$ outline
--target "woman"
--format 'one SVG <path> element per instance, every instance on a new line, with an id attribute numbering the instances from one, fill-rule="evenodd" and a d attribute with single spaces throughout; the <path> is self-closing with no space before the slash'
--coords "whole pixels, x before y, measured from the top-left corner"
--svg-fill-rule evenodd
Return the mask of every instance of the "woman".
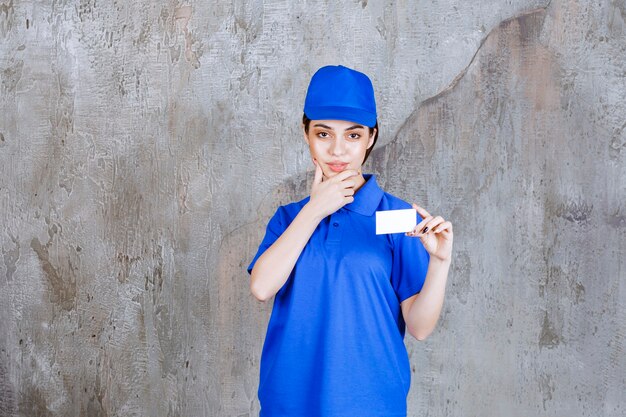
<path id="1" fill-rule="evenodd" d="M 267 225 L 265 237 L 249 267 L 251 292 L 262 302 L 275 297 L 262 353 L 259 391 L 261 417 L 294 416 L 355 417 L 406 417 L 406 402 L 411 380 L 408 356 L 403 341 L 406 327 L 417 340 L 424 340 L 432 331 L 440 315 L 451 258 L 453 236 L 451 223 L 440 216 L 432 216 L 422 207 L 408 203 L 380 189 L 373 174 L 362 174 L 361 168 L 377 140 L 378 128 L 372 83 L 365 74 L 343 66 L 327 66 L 319 69 L 310 80 L 304 107 L 303 132 L 316 168 L 310 195 L 302 200 L 279 207 Z M 375 211 L 412 208 L 416 209 L 416 227 L 407 233 L 375 235 Z"/>

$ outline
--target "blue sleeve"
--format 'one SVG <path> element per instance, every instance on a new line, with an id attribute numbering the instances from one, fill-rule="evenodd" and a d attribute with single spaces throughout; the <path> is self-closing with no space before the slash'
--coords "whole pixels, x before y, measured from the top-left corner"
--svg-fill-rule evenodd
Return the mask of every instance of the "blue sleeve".
<path id="1" fill-rule="evenodd" d="M 407 236 L 403 233 L 394 235 L 396 236 L 393 254 L 393 259 L 391 277 L 391 282 L 400 302 L 420 292 L 424 284 L 430 257 L 419 238 Z"/>
<path id="2" fill-rule="evenodd" d="M 255 255 L 247 269 L 248 273 L 250 274 L 257 260 L 265 251 L 268 248 L 280 237 L 288 225 L 286 223 L 284 217 L 284 210 L 282 206 L 279 206 L 272 218 L 268 222 L 265 235 Z"/>

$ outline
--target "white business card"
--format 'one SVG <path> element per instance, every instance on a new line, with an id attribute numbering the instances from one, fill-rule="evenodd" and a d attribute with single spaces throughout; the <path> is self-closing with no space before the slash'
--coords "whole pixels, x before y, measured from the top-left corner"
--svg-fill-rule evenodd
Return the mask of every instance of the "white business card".
<path id="1" fill-rule="evenodd" d="M 392 210 L 380 211 L 376 211 L 376 234 L 403 233 L 413 230 L 417 223 L 417 214 L 415 209 L 409 209 Z"/>

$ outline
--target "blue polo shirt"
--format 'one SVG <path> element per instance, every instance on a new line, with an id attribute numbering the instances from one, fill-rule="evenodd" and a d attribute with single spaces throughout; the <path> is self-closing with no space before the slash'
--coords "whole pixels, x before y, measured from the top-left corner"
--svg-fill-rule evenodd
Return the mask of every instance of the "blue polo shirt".
<path id="1" fill-rule="evenodd" d="M 320 222 L 298 259 L 288 279 L 275 296 L 261 357 L 258 395 L 261 406 L 260 417 L 406 417 L 406 402 L 411 380 L 409 361 L 404 342 L 405 326 L 400 303 L 422 289 L 430 257 L 418 237 L 407 237 L 404 233 L 375 235 L 375 211 L 411 208 L 410 204 L 380 189 L 373 174 L 365 174 L 366 183 L 355 193 L 354 200 Z M 259 257 L 284 231 L 311 197 L 279 207 L 267 225 L 265 237 L 248 268 L 249 274 Z M 416 213 L 417 222 L 422 218 Z"/>

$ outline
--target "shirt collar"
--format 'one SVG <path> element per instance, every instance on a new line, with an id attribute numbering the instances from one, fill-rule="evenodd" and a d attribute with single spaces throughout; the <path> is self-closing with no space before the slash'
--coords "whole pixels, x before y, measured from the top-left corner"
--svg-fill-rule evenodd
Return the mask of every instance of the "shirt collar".
<path id="1" fill-rule="evenodd" d="M 358 189 L 354 195 L 354 201 L 344 206 L 345 209 L 367 216 L 372 216 L 378 207 L 384 193 L 382 189 L 378 186 L 375 174 L 362 174 L 366 182 Z"/>

